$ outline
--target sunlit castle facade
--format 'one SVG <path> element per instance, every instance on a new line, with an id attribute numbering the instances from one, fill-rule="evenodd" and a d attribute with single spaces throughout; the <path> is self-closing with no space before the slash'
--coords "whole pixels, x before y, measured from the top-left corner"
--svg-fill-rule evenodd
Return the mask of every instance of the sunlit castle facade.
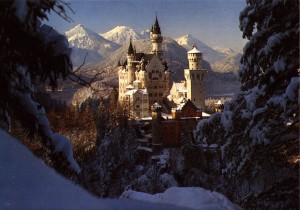
<path id="1" fill-rule="evenodd" d="M 150 34 L 150 39 L 152 43 L 152 49 L 150 54 L 140 53 L 136 52 L 131 41 L 130 42 L 127 54 L 127 58 L 124 65 L 118 64 L 119 86 L 119 102 L 126 102 L 130 104 L 133 116 L 139 118 L 148 117 L 149 115 L 151 105 L 157 102 L 160 103 L 169 95 L 169 81 L 170 73 L 166 61 L 163 60 L 163 52 L 162 45 L 163 39 L 157 17 L 152 27 Z"/>

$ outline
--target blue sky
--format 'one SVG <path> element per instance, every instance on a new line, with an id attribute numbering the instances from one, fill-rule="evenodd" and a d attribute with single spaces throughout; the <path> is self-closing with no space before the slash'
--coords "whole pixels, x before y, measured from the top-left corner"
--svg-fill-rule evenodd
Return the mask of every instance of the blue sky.
<path id="1" fill-rule="evenodd" d="M 239 29 L 239 14 L 246 4 L 244 0 L 84 0 L 80 1 L 68 0 L 71 4 L 72 9 L 76 12 L 73 14 L 67 10 L 68 15 L 75 21 L 73 23 L 69 23 L 60 18 L 55 14 L 50 15 L 50 21 L 46 24 L 49 24 L 62 33 L 80 23 L 98 33 L 103 33 L 113 28 L 118 25 L 123 25 L 128 26 L 134 29 L 138 32 L 150 28 L 154 21 L 156 12 L 157 13 L 163 36 L 167 36 L 176 38 L 186 34 L 190 34 L 212 47 L 218 46 L 221 47 L 228 47 L 237 50 L 241 50 L 245 43 Z"/>

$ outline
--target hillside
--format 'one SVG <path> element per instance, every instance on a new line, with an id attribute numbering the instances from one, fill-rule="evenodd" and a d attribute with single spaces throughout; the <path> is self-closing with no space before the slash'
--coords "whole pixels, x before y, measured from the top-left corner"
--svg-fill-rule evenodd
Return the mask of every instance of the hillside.
<path id="1" fill-rule="evenodd" d="M 162 209 L 166 210 L 181 209 L 183 210 L 188 208 L 165 204 L 163 202 L 151 203 L 136 201 L 131 201 L 119 199 L 100 199 L 92 195 L 69 180 L 56 173 L 53 169 L 49 167 L 41 160 L 35 156 L 23 145 L 0 128 L 0 166 L 1 170 L 0 177 L 0 184 L 1 188 L 0 195 L 0 209 L 3 210 L 28 209 L 66 209 L 70 210 L 89 209 L 103 209 L 116 210 L 120 209 L 129 210 L 137 210 L 141 209 L 150 210 Z"/>

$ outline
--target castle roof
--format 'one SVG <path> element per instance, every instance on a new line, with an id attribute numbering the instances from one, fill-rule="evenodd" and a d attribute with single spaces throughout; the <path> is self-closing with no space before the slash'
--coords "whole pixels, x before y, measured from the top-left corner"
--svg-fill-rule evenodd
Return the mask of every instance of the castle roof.
<path id="1" fill-rule="evenodd" d="M 153 57 L 158 56 L 154 54 L 137 53 L 135 53 L 135 54 L 135 59 L 136 61 L 140 61 L 144 60 L 145 65 L 146 65 L 151 61 Z M 169 70 L 168 69 L 167 63 L 163 61 L 162 63 L 165 67 L 165 71 Z M 127 61 L 126 59 L 123 65 L 125 66 L 127 65 Z"/>
<path id="2" fill-rule="evenodd" d="M 130 38 L 130 42 L 128 50 L 128 55 L 130 55 L 134 54 L 134 51 L 131 39 Z"/>
<path id="3" fill-rule="evenodd" d="M 126 85 L 126 89 L 134 89 L 134 88 L 130 83 L 127 87 Z"/>
<path id="4" fill-rule="evenodd" d="M 187 89 L 184 82 L 177 83 L 173 82 L 173 84 L 175 88 L 176 92 L 187 92 Z"/>
<path id="5" fill-rule="evenodd" d="M 157 17 L 157 15 L 155 21 L 155 22 L 153 26 L 152 27 L 151 32 L 154 34 L 161 34 L 161 32 Z"/>
<path id="6" fill-rule="evenodd" d="M 139 94 L 147 95 L 148 94 L 147 89 L 134 89 L 126 91 L 125 95 L 131 96 L 136 93 L 141 93 Z"/>
<path id="7" fill-rule="evenodd" d="M 187 52 L 187 53 L 191 54 L 189 53 L 201 53 L 197 48 L 196 46 L 193 46 L 193 49 Z"/>

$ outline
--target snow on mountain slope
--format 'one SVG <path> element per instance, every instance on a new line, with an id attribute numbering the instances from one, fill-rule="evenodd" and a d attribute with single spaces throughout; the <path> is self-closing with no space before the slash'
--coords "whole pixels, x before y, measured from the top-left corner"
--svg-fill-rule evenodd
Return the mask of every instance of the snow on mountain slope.
<path id="1" fill-rule="evenodd" d="M 50 210 L 54 209 L 75 210 L 80 209 L 123 210 L 138 210 L 142 209 L 147 210 L 155 210 L 159 209 L 166 210 L 183 210 L 188 208 L 174 206 L 169 204 L 156 204 L 138 201 L 133 201 L 105 199 L 98 199 L 70 181 L 57 174 L 54 170 L 50 168 L 41 160 L 36 157 L 23 145 L 0 128 L 0 167 L 1 171 L 0 176 L 0 210 L 10 210 L 23 209 L 27 210 L 32 209 L 39 209 Z"/>
<path id="2" fill-rule="evenodd" d="M 226 55 L 224 56 L 230 57 L 234 55 L 240 53 L 230 48 L 215 47 L 213 49 L 220 53 Z"/>
<path id="3" fill-rule="evenodd" d="M 221 194 L 216 192 L 212 192 L 199 187 L 171 187 L 164 192 L 152 195 L 146 193 L 130 190 L 124 191 L 120 198 L 126 198 L 128 199 L 144 201 L 156 203 L 160 203 L 173 204 L 177 206 L 187 207 L 191 209 L 197 210 L 201 209 L 202 210 L 209 210 L 207 209 L 216 210 L 237 210 L 241 209 L 241 208 L 230 202 L 225 196 Z"/>
<path id="4" fill-rule="evenodd" d="M 143 31 L 139 34 L 140 39 L 150 39 L 150 31 L 151 30 L 147 29 Z"/>
<path id="5" fill-rule="evenodd" d="M 238 75 L 239 68 L 240 62 L 241 54 L 234 52 L 236 53 L 230 54 L 227 55 L 229 56 L 225 58 L 219 61 L 218 61 L 211 65 L 212 69 L 217 72 L 224 73 L 233 73 L 234 75 Z"/>
<path id="6" fill-rule="evenodd" d="M 120 45 L 105 39 L 92 30 L 87 28 L 80 24 L 79 24 L 65 33 L 69 43 L 74 49 L 72 55 L 72 60 L 75 66 L 77 66 L 81 64 L 83 60 L 86 53 L 89 53 L 86 63 L 94 63 L 99 62 L 110 53 L 114 51 L 120 47 Z"/>
<path id="7" fill-rule="evenodd" d="M 135 32 L 132 28 L 125 26 L 118 26 L 105 33 L 101 34 L 100 35 L 106 39 L 119 44 L 123 46 L 124 45 L 129 43 L 130 41 L 130 39 L 135 40 L 137 40 L 142 39 L 142 35 Z"/>
<path id="8" fill-rule="evenodd" d="M 193 35 L 188 34 L 186 35 L 185 35 L 176 39 L 175 39 L 179 45 L 183 46 L 186 50 L 191 50 L 193 45 L 196 45 L 199 50 L 203 53 L 203 58 L 211 64 L 224 58 L 226 57 L 221 53 L 211 48 L 204 43 L 197 39 L 192 36 Z"/>

